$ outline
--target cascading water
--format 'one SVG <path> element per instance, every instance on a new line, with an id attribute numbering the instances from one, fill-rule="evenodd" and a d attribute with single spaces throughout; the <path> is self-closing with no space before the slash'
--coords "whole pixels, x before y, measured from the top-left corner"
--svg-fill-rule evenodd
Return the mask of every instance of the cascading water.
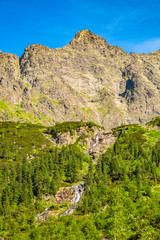
<path id="1" fill-rule="evenodd" d="M 103 134 L 103 132 L 99 132 L 99 134 L 98 132 L 95 139 L 95 143 L 93 144 L 91 149 L 89 150 L 92 151 L 99 143 L 99 136 Z"/>
<path id="2" fill-rule="evenodd" d="M 99 143 L 99 137 L 98 133 L 96 137 L 96 141 L 93 145 L 93 148 L 97 146 Z"/>
<path id="3" fill-rule="evenodd" d="M 82 182 L 83 183 L 79 183 L 73 186 L 74 192 L 75 192 L 74 197 L 71 202 L 72 206 L 71 204 L 71 208 L 70 206 L 63 214 L 65 216 L 72 213 L 75 208 L 76 208 L 77 204 L 81 198 L 84 192 L 84 183 Z M 47 210 L 41 213 L 36 216 L 36 219 L 39 219 L 40 217 L 44 217 L 43 218 L 45 222 L 50 211 L 52 210 Z"/>
<path id="4" fill-rule="evenodd" d="M 68 215 L 76 208 L 76 204 L 78 203 L 81 198 L 82 194 L 83 196 L 84 190 L 84 183 L 80 183 L 78 184 L 77 184 L 73 187 L 75 191 L 75 195 L 73 200 L 72 201 L 72 206 L 63 213 L 64 216 Z"/>

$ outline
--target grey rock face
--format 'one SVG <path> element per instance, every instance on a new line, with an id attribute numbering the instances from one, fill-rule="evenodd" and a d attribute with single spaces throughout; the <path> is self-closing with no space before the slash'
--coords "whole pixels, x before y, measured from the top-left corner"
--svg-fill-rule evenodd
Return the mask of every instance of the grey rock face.
<path id="1" fill-rule="evenodd" d="M 93 121 L 109 129 L 122 123 L 144 123 L 155 116 L 160 115 L 160 105 L 159 101 L 160 91 L 160 51 L 147 54 L 139 54 L 132 53 L 129 55 L 118 47 L 109 45 L 104 39 L 92 33 L 88 30 L 84 30 L 77 33 L 74 39 L 66 46 L 60 49 L 53 49 L 37 44 L 27 47 L 20 60 L 16 55 L 0 53 L 0 94 L 1 102 L 0 115 L 1 119 L 10 119 L 24 121 L 30 121 L 47 125 L 51 125 L 58 121 L 65 121 L 78 120 Z"/>

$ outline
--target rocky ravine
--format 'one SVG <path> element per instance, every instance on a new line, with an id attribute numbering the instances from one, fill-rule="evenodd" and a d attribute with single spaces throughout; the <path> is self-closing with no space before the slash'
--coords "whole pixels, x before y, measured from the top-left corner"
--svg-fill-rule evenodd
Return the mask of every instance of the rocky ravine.
<path id="1" fill-rule="evenodd" d="M 160 51 L 139 55 L 134 53 L 128 54 L 118 47 L 109 45 L 104 39 L 92 33 L 88 30 L 84 30 L 77 33 L 74 39 L 66 46 L 60 49 L 53 49 L 37 44 L 27 47 L 22 57 L 20 58 L 14 55 L 0 52 L 0 119 L 11 120 L 30 121 L 47 125 L 51 125 L 58 121 L 84 120 L 86 121 L 91 120 L 109 129 L 122 123 L 145 123 L 155 116 L 160 115 L 160 104 L 159 100 L 160 90 Z"/>
<path id="2" fill-rule="evenodd" d="M 100 127 L 96 126 L 92 126 L 90 129 L 86 127 L 80 127 L 74 130 L 74 133 L 71 134 L 70 132 L 63 133 L 59 133 L 54 136 L 44 134 L 49 141 L 55 146 L 62 146 L 76 143 L 76 142 L 80 144 L 85 152 L 91 156 L 95 163 L 99 156 L 103 154 L 106 150 L 109 147 L 114 144 L 116 139 L 112 130 L 105 130 Z"/>

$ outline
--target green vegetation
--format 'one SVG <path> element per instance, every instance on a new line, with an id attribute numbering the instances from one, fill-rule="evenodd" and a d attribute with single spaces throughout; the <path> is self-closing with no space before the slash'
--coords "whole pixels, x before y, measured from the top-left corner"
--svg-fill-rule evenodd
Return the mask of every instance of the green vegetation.
<path id="1" fill-rule="evenodd" d="M 36 125 L 8 122 L 0 123 L 0 232 L 0 236 L 9 240 L 34 240 L 63 239 L 72 240 L 76 239 L 81 240 L 95 239 L 100 240 L 104 237 L 111 240 L 160 240 L 160 143 L 159 139 L 160 135 L 160 131 L 136 124 L 130 125 L 123 125 L 112 130 L 116 138 L 116 143 L 100 156 L 96 165 L 92 162 L 90 157 L 86 154 L 78 143 L 78 140 L 73 144 L 59 147 L 51 145 L 50 141 L 46 139 L 45 134 L 51 134 L 54 138 L 59 133 L 63 133 L 70 132 L 71 136 L 79 127 L 84 127 L 90 131 L 93 126 L 98 126 L 93 123 L 73 122 L 59 123 L 52 127 L 47 128 Z M 37 226 L 35 216 L 44 210 L 46 206 L 55 211 L 61 212 L 69 206 L 69 203 L 58 205 L 52 202 L 48 205 L 43 196 L 48 196 L 53 197 L 61 186 L 68 186 L 80 181 L 85 181 L 85 192 L 73 215 L 67 216 L 50 216 L 46 222 L 42 222 Z M 78 139 L 84 138 L 81 134 Z"/>
<path id="2" fill-rule="evenodd" d="M 0 122 L 0 180 L 0 215 L 1 213 L 0 221 L 1 225 L 0 232 L 0 236 L 8 236 L 31 229 L 35 226 L 35 215 L 45 209 L 45 205 L 41 195 L 55 195 L 59 188 L 65 184 L 71 184 L 75 182 L 83 180 L 83 175 L 86 174 L 88 164 L 91 160 L 76 143 L 71 145 L 62 146 L 61 148 L 54 147 L 49 140 L 47 140 L 43 132 L 46 132 L 47 128 L 38 125 L 9 122 Z M 88 122 L 86 126 L 92 126 Z M 64 123 L 62 124 L 62 132 L 63 130 Z M 68 203 L 63 208 L 67 207 Z M 53 210 L 53 203 L 51 207 Z"/>
<path id="3" fill-rule="evenodd" d="M 33 122 L 37 124 L 39 124 L 43 122 L 42 120 L 41 122 L 35 114 L 27 113 L 24 112 L 21 106 L 21 104 L 18 104 L 12 105 L 3 101 L 0 98 L 0 118 L 4 120 L 8 120 L 12 118 L 16 119 L 17 121 L 30 122 L 28 123 Z M 52 119 L 48 119 L 46 120 L 50 120 Z"/>
<path id="4" fill-rule="evenodd" d="M 28 87 L 29 87 L 31 86 L 27 83 L 24 84 Z"/>
<path id="5" fill-rule="evenodd" d="M 154 126 L 152 127 L 156 126 L 160 126 L 160 117 L 155 117 L 152 121 L 147 124 L 149 126 Z"/>
<path id="6" fill-rule="evenodd" d="M 88 127 L 86 128 L 90 129 L 94 126 L 98 127 L 99 128 L 103 128 L 101 127 L 96 124 L 92 122 L 87 122 L 79 121 L 81 122 L 75 121 L 69 121 L 71 122 L 56 123 L 56 125 L 52 127 L 49 127 L 47 130 L 48 132 L 52 134 L 53 138 L 54 137 L 59 133 L 64 133 L 68 132 L 73 133 L 74 130 L 76 130 L 81 127 Z"/>
<path id="7" fill-rule="evenodd" d="M 8 106 L 4 101 L 0 100 L 0 109 L 2 109 L 7 110 L 8 108 Z"/>
<path id="8" fill-rule="evenodd" d="M 157 131 L 153 129 L 154 130 L 147 131 L 145 135 L 144 136 L 145 140 L 146 138 L 147 140 L 150 144 L 151 146 L 154 145 L 159 141 L 160 137 L 160 131 Z"/>
<path id="9" fill-rule="evenodd" d="M 30 157 L 40 156 L 45 154 L 45 153 L 51 145 L 50 141 L 46 140 L 46 139 L 42 132 L 44 128 L 38 125 L 18 123 L 7 121 L 9 122 L 0 122 L 0 162 L 13 161 L 21 161 L 25 158 Z M 43 150 L 42 148 L 43 145 Z"/>
<path id="10" fill-rule="evenodd" d="M 159 202 L 160 192 L 155 190 L 160 180 L 160 143 L 158 142 L 154 147 L 150 148 L 150 143 L 142 137 L 145 132 L 143 127 L 136 125 L 131 125 L 129 126 L 124 126 L 114 129 L 117 139 L 113 147 L 109 149 L 100 157 L 95 169 L 90 165 L 86 181 L 86 191 L 83 200 L 77 209 L 77 214 L 89 214 L 94 215 L 98 229 L 102 231 L 104 236 L 108 237 L 110 239 L 159 239 L 160 235 L 159 227 L 159 210 L 160 204 Z"/>
<path id="11" fill-rule="evenodd" d="M 52 99 L 49 100 L 56 105 L 60 104 L 59 103 L 59 102 Z"/>

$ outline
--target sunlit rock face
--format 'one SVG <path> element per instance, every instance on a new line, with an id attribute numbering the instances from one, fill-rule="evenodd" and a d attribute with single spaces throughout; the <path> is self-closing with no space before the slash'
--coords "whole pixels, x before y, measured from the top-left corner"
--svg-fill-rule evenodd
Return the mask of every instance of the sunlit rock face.
<path id="1" fill-rule="evenodd" d="M 92 121 L 103 126 L 108 129 L 124 123 L 144 123 L 155 116 L 160 115 L 160 104 L 159 100 L 160 92 L 160 51 L 139 55 L 134 53 L 128 54 L 118 47 L 109 45 L 104 39 L 94 34 L 88 30 L 82 30 L 76 34 L 74 39 L 66 46 L 60 49 L 53 49 L 37 44 L 32 45 L 26 48 L 22 57 L 20 58 L 14 55 L 0 52 L 0 116 L 1 120 L 11 120 L 30 121 L 34 123 L 39 123 L 47 125 L 51 125 L 57 122 L 77 120 Z"/>

